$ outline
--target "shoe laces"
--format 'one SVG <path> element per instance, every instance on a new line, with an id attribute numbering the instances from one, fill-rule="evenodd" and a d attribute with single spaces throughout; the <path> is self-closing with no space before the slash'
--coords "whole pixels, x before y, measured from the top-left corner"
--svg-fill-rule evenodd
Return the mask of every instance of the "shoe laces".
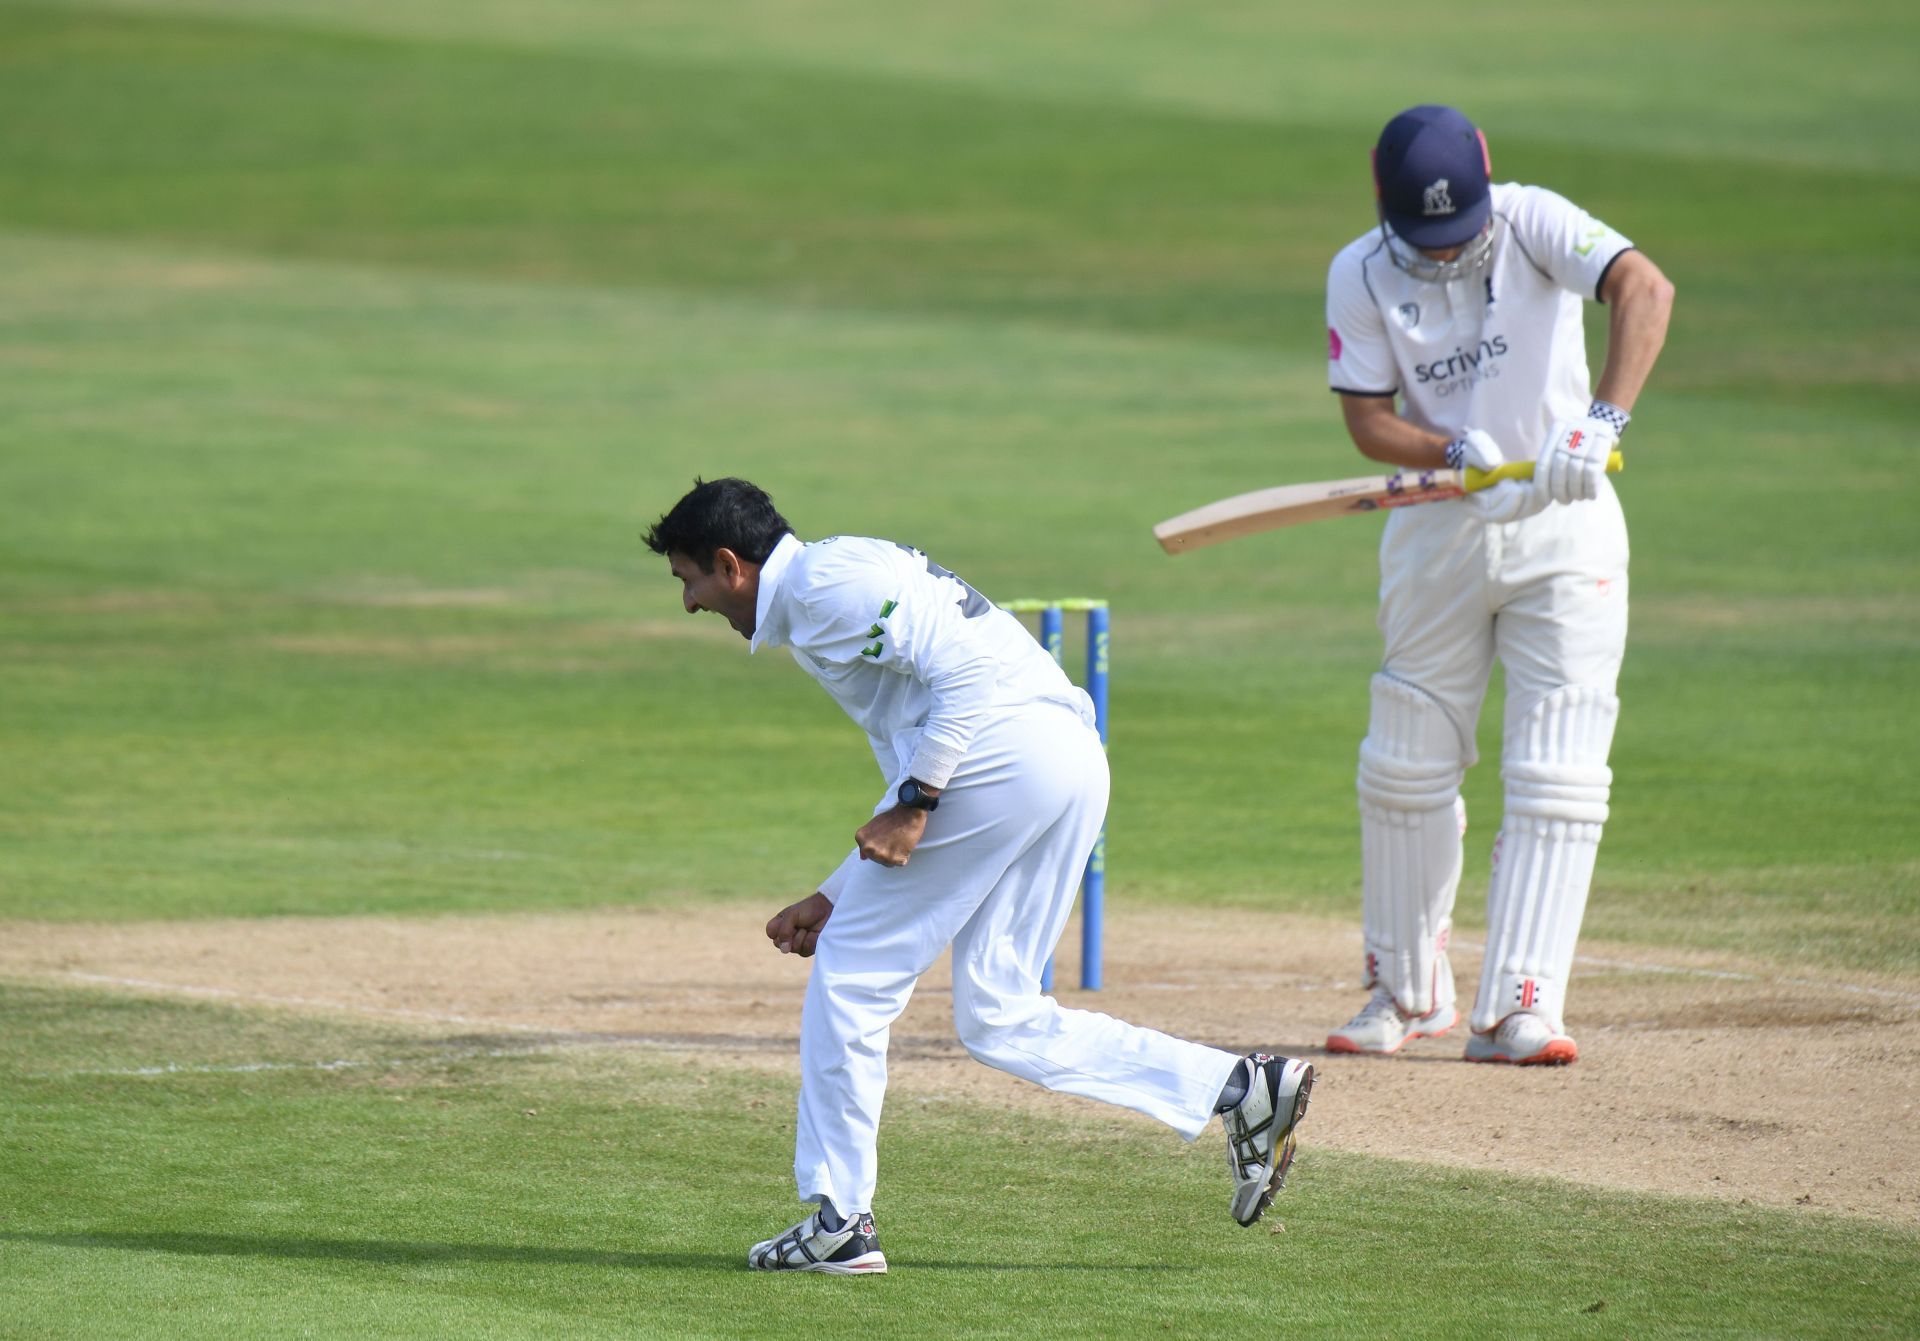
<path id="1" fill-rule="evenodd" d="M 1391 992 L 1383 987 L 1376 987 L 1368 1001 L 1350 1022 L 1348 1027 L 1356 1027 L 1380 1017 L 1402 1022 L 1409 1018 L 1400 1009 Z"/>
<path id="2" fill-rule="evenodd" d="M 1542 1045 L 1557 1036 L 1551 1025 L 1539 1017 L 1523 1012 L 1515 1012 L 1502 1021 L 1496 1031 L 1495 1038 L 1503 1045 L 1522 1043 Z"/>

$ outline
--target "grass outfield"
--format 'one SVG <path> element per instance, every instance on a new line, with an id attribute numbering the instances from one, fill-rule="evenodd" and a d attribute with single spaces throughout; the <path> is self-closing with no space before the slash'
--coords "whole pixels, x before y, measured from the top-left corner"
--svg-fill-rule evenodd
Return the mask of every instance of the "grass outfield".
<path id="1" fill-rule="evenodd" d="M 1159 517 L 1255 485 L 1360 473 L 1324 384 L 1321 283 L 1330 254 L 1369 223 L 1365 154 L 1385 115 L 1421 97 L 1460 101 L 1489 128 L 1498 173 L 1558 187 L 1638 240 L 1680 287 L 1674 332 L 1627 444 L 1635 591 L 1611 823 L 1587 927 L 1614 941 L 1740 954 L 1830 977 L 1920 975 L 1920 741 L 1911 700 L 1920 645 L 1915 306 L 1913 17 L 1868 4 L 1794 5 L 1627 4 L 1606 19 L 1634 58 L 1595 62 L 1589 22 L 1501 4 L 1442 32 L 1409 5 L 1303 16 L 1270 6 L 965 6 L 909 17 L 867 0 L 782 6 L 509 2 L 0 4 L 0 921 L 567 909 L 711 896 L 785 902 L 833 866 L 878 787 L 859 736 L 794 668 L 676 610 L 676 587 L 636 536 L 699 473 L 758 477 L 806 535 L 865 531 L 919 543 L 992 595 L 1100 594 L 1115 603 L 1110 897 L 1159 906 L 1248 903 L 1328 915 L 1358 908 L 1351 767 L 1366 717 L 1377 523 L 1326 524 L 1169 561 L 1147 534 Z M 14 986 L 0 1059 L 0 1222 L 0 1335 L 28 1299 L 36 1335 L 157 1335 L 217 1317 L 239 1335 L 293 1334 L 341 1317 L 368 1334 L 596 1332 L 645 1316 L 677 1336 L 848 1316 L 810 1282 L 767 1304 L 736 1258 L 788 1197 L 784 1126 L 711 1139 L 740 1089 L 679 1090 L 675 1063 L 604 1051 L 466 1061 L 378 1035 Z M 854 1303 L 866 1331 L 1007 1317 L 1007 1334 L 1072 1334 L 1073 1318 L 1122 1307 L 1131 1330 L 1288 1318 L 1364 1331 L 1846 1332 L 1912 1332 L 1914 1239 L 1870 1224 L 1655 1201 L 1313 1153 L 1276 1237 L 1207 1231 L 1189 1272 L 1155 1270 L 1217 1193 L 1214 1163 L 1125 1128 L 956 1110 L 891 1117 L 889 1249 L 933 1265 Z M 55 1073 L 150 1064 L 185 1039 L 205 1061 L 399 1057 L 391 1088 L 358 1071 L 106 1079 Z M 1475 770 L 1463 927 L 1473 930 L 1500 793 L 1492 763 Z M 1010 1210 L 1046 1229 L 1050 1257 L 1029 1273 L 977 1244 Z M 1507 1241 L 1535 1243 L 1486 1289 L 1453 1289 Z M 1127 1196 L 1091 1196 L 1116 1142 L 1126 1149 Z M 989 1162 L 964 1188 L 930 1172 Z M 1497 758 L 1497 692 L 1480 743 Z"/>
<path id="2" fill-rule="evenodd" d="M 860 526 L 917 540 L 991 592 L 1105 591 L 1115 598 L 1113 882 L 1118 897 L 1255 898 L 1310 909 L 1343 907 L 1353 894 L 1351 767 L 1377 644 L 1369 602 L 1374 525 L 1327 526 L 1170 561 L 1146 537 L 1168 500 L 1213 497 L 1266 474 L 1346 473 L 1312 379 L 1248 348 L 836 313 L 779 316 L 729 300 L 590 292 L 18 237 L 0 240 L 11 441 L 42 444 L 1 463 L 15 508 L 1 614 L 8 742 L 32 767 L 0 807 L 11 850 L 0 914 L 75 917 L 563 905 L 789 888 L 831 868 L 876 785 L 859 740 L 802 676 L 677 613 L 677 589 L 634 537 L 697 470 L 760 475 L 813 534 Z M 1892 434 L 1822 444 L 1828 413 L 1680 399 L 1648 411 L 1701 429 L 1684 450 L 1663 447 L 1623 483 L 1640 536 L 1613 825 L 1593 917 L 1603 932 L 1905 970 L 1915 966 L 1909 683 L 1917 632 L 1902 510 L 1858 512 L 1850 499 L 1908 491 Z M 821 783 L 767 800 L 744 832 L 729 802 L 741 769 Z M 1189 842 L 1226 816 L 1241 831 L 1196 870 Z M 1482 767 L 1469 783 L 1475 815 L 1497 815 L 1497 773 Z M 1794 476 L 1797 455 L 1830 450 L 1819 480 Z M 1742 507 L 1713 502 L 1736 469 L 1748 482 Z M 902 442 L 929 456 L 896 488 Z M 1715 416 L 1744 416 L 1754 437 L 1725 434 Z M 1248 791 L 1280 802 L 1245 813 Z"/>
<path id="3" fill-rule="evenodd" d="M 1920 1321 L 1920 1236 L 1830 1217 L 1619 1194 L 1307 1150 L 1275 1215 L 1250 1232 L 1230 1223 L 1216 1131 L 1193 1145 L 1080 1107 L 1052 1121 L 957 1103 L 895 1102 L 882 1145 L 897 1199 L 881 1203 L 883 1241 L 898 1269 L 872 1282 L 749 1277 L 742 1253 L 789 1205 L 787 1128 L 790 1080 L 620 1049 L 560 1048 L 487 1058 L 364 1027 L 266 1019 L 227 1009 L 37 989 L 0 989 L 9 1029 L 0 1044 L 0 1173 L 11 1193 L 0 1231 L 10 1334 L 112 1336 L 167 1334 L 773 1337 L 848 1331 L 884 1336 L 1105 1337 L 1280 1330 L 1352 1335 L 1830 1336 L 1911 1333 Z M 159 1076 L 109 1075 L 159 1056 L 202 1071 Z M 306 1069 L 221 1071 L 280 1060 Z"/>

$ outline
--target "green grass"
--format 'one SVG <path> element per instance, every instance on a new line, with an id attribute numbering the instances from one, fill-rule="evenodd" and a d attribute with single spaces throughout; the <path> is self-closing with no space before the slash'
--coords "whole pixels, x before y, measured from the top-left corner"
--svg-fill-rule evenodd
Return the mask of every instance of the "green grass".
<path id="1" fill-rule="evenodd" d="M 16 853 L 0 883 L 0 911 L 68 917 L 576 904 L 788 888 L 829 867 L 873 787 L 857 745 L 800 678 L 670 630 L 671 591 L 633 537 L 696 471 L 762 477 L 808 534 L 858 528 L 916 540 L 993 593 L 1094 589 L 1117 602 L 1113 875 L 1118 896 L 1348 907 L 1353 880 L 1350 766 L 1376 641 L 1367 615 L 1375 527 L 1325 527 L 1169 563 L 1142 536 L 1168 510 L 1267 480 L 1352 472 L 1317 365 L 1320 264 L 1365 209 L 1347 160 L 1371 133 L 1342 121 L 1293 125 L 1147 100 L 1040 99 L 1016 77 L 956 84 L 644 51 L 371 36 L 221 20 L 6 7 L 0 155 L 6 438 L 34 447 L 4 459 L 7 738 L 30 767 L 0 813 Z M 1598 926 L 1664 940 L 1668 890 L 1704 881 L 1744 916 L 1683 923 L 1688 942 L 1911 969 L 1916 903 L 1905 821 L 1918 797 L 1906 695 L 1917 635 L 1911 480 L 1894 427 L 1908 408 L 1900 174 L 1707 161 L 1688 148 L 1597 151 L 1528 138 L 1513 152 L 1640 235 L 1682 284 L 1682 311 L 1624 482 L 1636 528 L 1635 625 Z M 817 777 L 823 785 L 762 803 L 746 833 L 729 807 L 737 758 L 755 775 Z M 1240 833 L 1196 868 L 1191 837 L 1225 820 Z M 1482 768 L 1469 796 L 1483 822 L 1497 813 L 1497 778 Z M 1810 945 L 1798 917 L 1814 899 L 1838 915 Z M 1843 206 L 1844 226 L 1804 216 L 1809 193 Z M 1284 141 L 1287 190 L 1268 171 Z"/>
<path id="2" fill-rule="evenodd" d="M 1331 251 L 1371 221 L 1364 157 L 1390 91 L 1336 122 L 1294 102 L 1257 116 L 1166 107 L 1150 100 L 1060 101 L 1009 85 L 979 87 L 765 61 L 533 48 L 463 40 L 395 40 L 233 20 L 10 7 L 0 9 L 6 80 L 0 86 L 0 217 L 20 227 L 585 283 L 670 285 L 778 298 L 1240 340 L 1308 362 L 1321 357 L 1322 278 Z M 1693 338 L 1678 341 L 1663 384 L 1797 389 L 1833 380 L 1889 392 L 1913 381 L 1913 351 L 1876 335 L 1902 325 L 1920 265 L 1902 245 L 1914 167 L 1852 166 L 1851 145 L 1910 159 L 1891 88 L 1880 119 L 1830 129 L 1817 154 L 1754 161 L 1755 145 L 1638 144 L 1629 151 L 1554 136 L 1522 106 L 1493 124 L 1505 174 L 1549 181 L 1641 240 L 1683 284 Z"/>
<path id="3" fill-rule="evenodd" d="M 991 592 L 1103 590 L 1116 600 L 1113 873 L 1117 898 L 1256 899 L 1322 912 L 1347 907 L 1353 880 L 1350 768 L 1377 646 L 1369 612 L 1374 526 L 1329 526 L 1169 562 L 1143 539 L 1158 514 L 1272 474 L 1346 473 L 1310 375 L 1235 346 L 773 307 L 642 291 L 603 293 L 17 237 L 2 242 L 13 439 L 48 445 L 5 462 L 17 513 L 1 614 L 7 738 L 32 767 L 0 806 L 11 849 L 0 905 L 10 915 L 72 917 L 583 905 L 790 888 L 829 870 L 876 785 L 859 739 L 780 657 L 745 660 L 731 635 L 677 614 L 673 587 L 635 537 L 697 470 L 765 477 L 806 532 L 868 529 L 921 542 Z M 1903 489 L 1893 443 L 1859 429 L 1820 479 L 1792 480 L 1797 450 L 1836 421 L 1811 409 L 1675 396 L 1659 414 L 1700 434 L 1656 449 L 1623 482 L 1637 526 L 1636 617 L 1598 922 L 1609 934 L 1665 940 L 1672 887 L 1705 878 L 1741 916 L 1683 922 L 1687 942 L 1912 968 L 1915 896 L 1904 823 L 1917 792 L 1904 708 L 1916 634 L 1903 513 L 1854 508 L 1862 494 Z M 732 805 L 740 769 L 819 781 L 766 798 L 746 827 Z M 1195 868 L 1189 838 L 1225 815 L 1243 832 Z M 1497 773 L 1483 766 L 1468 795 L 1486 833 L 1498 812 Z M 1737 508 L 1711 503 L 1735 465 L 1756 475 Z M 1800 916 L 1813 898 L 1839 915 L 1809 948 Z M 1482 752 L 1498 757 L 1491 707 Z"/>
<path id="4" fill-rule="evenodd" d="M 1920 169 L 1920 152 L 1896 122 L 1912 98 L 1908 66 L 1913 20 L 1868 0 L 1845 0 L 1813 11 L 1787 0 L 1763 0 L 1743 7 L 1737 24 L 1712 6 L 1625 0 L 1608 8 L 1609 24 L 1634 40 L 1630 63 L 1578 59 L 1584 20 L 1545 14 L 1520 0 L 1487 0 L 1471 24 L 1426 24 L 1415 41 L 1393 40 L 1405 10 L 1287 10 L 1241 0 L 1164 7 L 1113 0 L 1035 4 L 1028 0 L 976 0 L 964 6 L 882 10 L 870 0 L 740 0 L 721 9 L 692 0 L 651 0 L 640 19 L 626 0 L 420 0 L 401 6 L 373 0 L 77 0 L 67 8 L 272 20 L 307 29 L 443 42 L 450 32 L 473 44 L 566 53 L 613 53 L 695 64 L 744 63 L 1016 93 L 1053 102 L 1158 107 L 1269 120 L 1369 126 L 1385 105 L 1452 96 L 1488 118 L 1522 121 L 1557 141 L 1586 148 L 1627 145 L 1754 162 Z"/>
<path id="5" fill-rule="evenodd" d="M 1096 1337 L 1273 1328 L 1362 1337 L 1417 1327 L 1424 1334 L 1823 1336 L 1905 1333 L 1920 1323 L 1920 1242 L 1909 1232 L 1738 1206 L 1580 1191 L 1553 1184 L 1308 1151 L 1273 1221 L 1249 1233 L 1229 1223 L 1213 1132 L 1190 1148 L 1140 1122 L 1086 1121 L 1084 1111 L 1034 1116 L 906 1097 L 892 1105 L 882 1149 L 894 1195 L 878 1207 L 893 1274 L 867 1283 L 748 1277 L 742 1253 L 786 1211 L 790 1080 L 615 1049 L 567 1049 L 513 1056 L 473 1056 L 471 1040 L 434 1040 L 345 1025 L 269 1024 L 238 1010 L 32 988 L 0 988 L 9 1028 L 0 1045 L 0 1175 L 11 1192 L 0 1221 L 10 1334 L 101 1337 L 201 1331 L 217 1315 L 227 1335 L 294 1336 L 322 1324 L 331 1335 L 614 1335 L 768 1337 L 851 1329 L 876 1335 Z M 205 1067 L 266 1061 L 375 1063 L 351 1068 L 129 1076 L 90 1074 L 164 1059 Z"/>
<path id="6" fill-rule="evenodd" d="M 1679 284 L 1675 329 L 1629 439 L 1634 611 L 1610 825 L 1588 928 L 1645 947 L 1731 951 L 1831 973 L 1920 971 L 1915 675 L 1920 659 L 1920 490 L 1904 442 L 1916 411 L 1913 18 L 1874 6 L 1627 4 L 1606 18 L 1632 59 L 1595 60 L 1592 20 L 1504 2 L 1451 25 L 1404 6 L 1310 14 L 1259 4 L 889 7 L 862 0 L 696 4 L 133 0 L 0 8 L 0 918 L 76 920 L 587 907 L 714 895 L 783 902 L 833 866 L 879 785 L 859 736 L 795 669 L 677 611 L 674 585 L 637 536 L 697 473 L 758 477 L 807 535 L 865 531 L 920 543 L 992 595 L 1103 594 L 1115 603 L 1111 895 L 1135 905 L 1245 904 L 1343 916 L 1358 907 L 1352 771 L 1373 664 L 1374 523 L 1323 525 L 1168 561 L 1147 538 L 1159 517 L 1258 484 L 1360 473 L 1323 382 L 1324 264 L 1370 216 L 1364 157 L 1383 117 L 1413 100 L 1457 98 L 1487 124 L 1500 174 L 1556 186 L 1636 238 Z M 400 1035 L 11 987 L 0 1045 L 0 1334 L 594 1334 L 650 1320 L 666 1335 L 817 1331 L 1071 1335 L 1289 1325 L 1355 1333 L 1804 1334 L 1913 1331 L 1913 1237 L 1856 1223 L 1597 1194 L 1316 1153 L 1280 1237 L 1208 1230 L 1180 1272 L 1161 1268 L 1217 1193 L 1213 1164 L 1127 1127 L 898 1106 L 889 1123 L 889 1247 L 919 1267 L 861 1293 L 742 1277 L 738 1253 L 786 1198 L 784 1122 L 712 1138 L 738 1102 L 789 1103 L 783 1082 L 721 1078 L 688 1096 L 675 1065 L 609 1052 L 475 1058 Z M 347 1051 L 395 1070 L 60 1078 L 71 1069 L 333 1057 Z M 1470 776 L 1469 931 L 1500 799 L 1491 761 Z M 980 1244 L 1013 1207 L 1047 1231 L 1037 1264 Z M 1498 692 L 1482 721 L 1482 755 L 1497 758 Z"/>

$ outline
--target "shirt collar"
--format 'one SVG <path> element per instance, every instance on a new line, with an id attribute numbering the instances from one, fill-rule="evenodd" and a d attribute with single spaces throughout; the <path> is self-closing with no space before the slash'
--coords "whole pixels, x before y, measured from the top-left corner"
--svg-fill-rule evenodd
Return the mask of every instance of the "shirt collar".
<path id="1" fill-rule="evenodd" d="M 749 654 L 764 646 L 779 646 L 784 632 L 784 614 L 777 621 L 782 627 L 775 628 L 774 603 L 786 571 L 805 546 L 790 532 L 783 536 L 761 566 L 757 599 L 755 632 L 749 642 Z"/>

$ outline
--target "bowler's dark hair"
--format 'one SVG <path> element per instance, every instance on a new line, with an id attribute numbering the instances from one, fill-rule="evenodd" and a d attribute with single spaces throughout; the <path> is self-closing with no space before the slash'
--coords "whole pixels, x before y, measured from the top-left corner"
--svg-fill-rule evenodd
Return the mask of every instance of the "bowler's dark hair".
<path id="1" fill-rule="evenodd" d="M 695 487 L 683 497 L 646 533 L 645 544 L 656 554 L 682 553 L 697 563 L 703 572 L 712 572 L 715 550 L 726 547 L 747 562 L 762 564 L 792 527 L 775 507 L 768 493 L 748 481 L 732 477 L 703 482 L 696 476 Z"/>

